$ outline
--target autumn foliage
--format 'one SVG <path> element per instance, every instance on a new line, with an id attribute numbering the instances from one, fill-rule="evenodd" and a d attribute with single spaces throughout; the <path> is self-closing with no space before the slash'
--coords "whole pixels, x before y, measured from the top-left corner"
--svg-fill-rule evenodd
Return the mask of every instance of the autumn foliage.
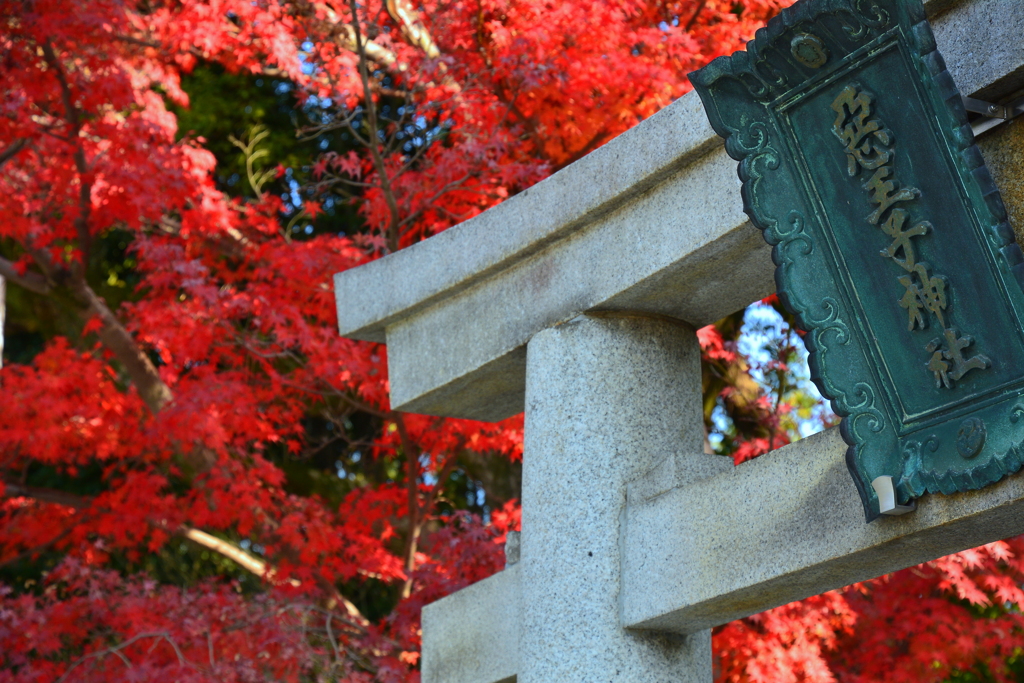
<path id="1" fill-rule="evenodd" d="M 521 417 L 494 424 L 394 413 L 388 404 L 385 348 L 337 336 L 331 276 L 409 245 L 471 217 L 578 159 L 688 91 L 687 72 L 736 49 L 787 2 L 780 0 L 425 1 L 261 0 L 23 0 L 0 3 L 0 272 L 7 284 L 8 343 L 0 389 L 0 681 L 180 680 L 185 681 L 418 681 L 419 607 L 501 569 L 506 533 L 518 528 L 516 469 L 522 446 Z M 729 682 L 1014 680 L 1022 642 L 1024 543 L 1014 538 L 732 623 L 715 631 L 716 676 Z M 705 410 L 718 450 L 741 462 L 794 440 L 811 404 L 790 376 L 797 342 L 786 336 L 759 366 L 740 351 L 742 313 L 699 331 L 705 355 Z M 216 138 L 178 125 L 211 105 L 202 82 L 262 88 L 265 80 L 293 123 L 286 132 L 254 125 Z M 213 98 L 239 110 L 252 107 L 225 90 Z"/>

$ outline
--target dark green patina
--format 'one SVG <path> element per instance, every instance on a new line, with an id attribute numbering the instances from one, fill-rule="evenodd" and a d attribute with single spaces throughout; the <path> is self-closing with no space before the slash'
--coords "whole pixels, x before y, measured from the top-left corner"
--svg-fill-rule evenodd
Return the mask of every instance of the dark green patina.
<path id="1" fill-rule="evenodd" d="M 938 52 L 920 0 L 801 0 L 760 29 L 745 51 L 721 58 L 690 76 L 729 155 L 738 161 L 745 211 L 773 247 L 778 293 L 806 331 L 812 377 L 842 419 L 841 433 L 849 446 L 847 460 L 870 520 L 879 516 L 879 500 L 871 483 L 878 477 L 892 477 L 899 504 L 906 505 L 927 492 L 951 493 L 981 488 L 1019 470 L 1024 462 L 1024 291 L 1024 264 L 1000 198 L 977 148 L 958 92 Z"/>

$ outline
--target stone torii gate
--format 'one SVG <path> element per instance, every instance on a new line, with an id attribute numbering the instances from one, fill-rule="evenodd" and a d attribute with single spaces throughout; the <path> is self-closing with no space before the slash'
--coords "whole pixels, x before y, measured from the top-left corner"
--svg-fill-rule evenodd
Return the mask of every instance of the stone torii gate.
<path id="1" fill-rule="evenodd" d="M 739 466 L 702 452 L 700 353 L 694 330 L 773 292 L 771 251 L 742 213 L 735 167 L 707 122 L 697 97 L 692 93 L 575 164 L 482 215 L 410 248 L 336 277 L 339 324 L 344 336 L 388 343 L 392 406 L 405 411 L 494 421 L 526 410 L 521 552 L 511 548 L 505 571 L 424 608 L 422 670 L 424 683 L 711 681 L 710 628 L 746 615 L 1024 531 L 1024 478 L 1015 475 L 979 492 L 923 498 L 915 513 L 865 524 L 861 503 L 844 462 L 846 445 L 833 429 Z M 961 92 L 990 102 L 1011 98 L 1024 82 L 1024 18 L 1017 0 L 929 0 L 926 4 L 941 52 Z M 980 143 L 1015 225 L 1024 226 L 1024 121 L 993 128 Z"/>

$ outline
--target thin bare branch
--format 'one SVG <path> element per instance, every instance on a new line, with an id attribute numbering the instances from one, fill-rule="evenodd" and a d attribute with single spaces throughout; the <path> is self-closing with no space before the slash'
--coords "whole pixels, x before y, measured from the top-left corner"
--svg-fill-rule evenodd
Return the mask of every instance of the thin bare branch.
<path id="1" fill-rule="evenodd" d="M 352 25 L 359 56 L 359 70 L 367 111 L 366 121 L 369 131 L 369 150 L 381 184 L 381 191 L 389 210 L 389 223 L 386 232 L 386 239 L 389 251 L 394 252 L 398 250 L 400 237 L 399 229 L 400 212 L 389 176 L 379 146 L 376 106 L 370 86 L 367 64 L 367 55 L 359 24 L 356 0 L 349 0 L 349 5 L 352 16 Z"/>
<path id="2" fill-rule="evenodd" d="M 117 656 L 127 668 L 131 669 L 131 663 L 121 650 L 142 639 L 153 638 L 166 641 L 174 650 L 180 666 L 186 666 L 187 662 L 180 649 L 167 632 L 148 632 L 139 634 L 115 646 L 91 653 L 80 658 L 73 663 L 55 683 L 63 683 L 78 666 L 92 659 L 97 659 L 112 655 Z"/>
<path id="3" fill-rule="evenodd" d="M 329 613 L 326 617 L 325 627 L 328 638 L 334 652 L 336 660 L 341 660 L 341 654 L 338 645 L 331 628 L 331 621 L 334 615 Z"/>
<path id="4" fill-rule="evenodd" d="M 395 412 L 392 417 L 396 425 L 402 447 L 406 460 L 406 482 L 408 501 L 408 510 L 407 514 L 409 527 L 403 551 L 403 560 L 406 577 L 401 594 L 403 598 L 407 597 L 411 594 L 412 586 L 412 573 L 415 568 L 415 557 L 422 528 L 419 499 L 419 462 L 420 452 L 411 439 L 401 414 Z"/>
<path id="5" fill-rule="evenodd" d="M 457 454 L 463 448 L 460 444 L 447 458 L 438 472 L 436 476 L 436 481 L 424 503 L 422 515 L 425 518 L 433 512 L 433 507 L 453 470 L 457 462 Z"/>
<path id="6" fill-rule="evenodd" d="M 400 225 L 403 226 L 417 219 L 421 216 L 428 210 L 434 208 L 434 203 L 445 194 L 455 189 L 471 178 L 471 174 L 467 174 L 461 178 L 447 184 L 443 187 L 428 200 L 424 204 L 422 208 L 405 218 Z"/>

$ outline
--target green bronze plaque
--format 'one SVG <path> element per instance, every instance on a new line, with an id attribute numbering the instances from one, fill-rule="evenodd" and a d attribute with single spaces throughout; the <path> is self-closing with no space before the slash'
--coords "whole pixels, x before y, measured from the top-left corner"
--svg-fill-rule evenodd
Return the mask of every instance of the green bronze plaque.
<path id="1" fill-rule="evenodd" d="M 745 210 L 773 248 L 779 297 L 805 330 L 812 378 L 842 420 L 841 432 L 849 447 L 846 458 L 870 521 L 881 515 L 911 511 L 914 500 L 928 492 L 947 494 L 981 488 L 1019 470 L 1024 462 L 1024 290 L 1024 259 L 1008 223 L 1005 209 L 977 148 L 959 94 L 938 52 L 920 0 L 801 0 L 759 30 L 745 51 L 718 59 L 690 76 L 713 126 L 738 164 Z"/>

